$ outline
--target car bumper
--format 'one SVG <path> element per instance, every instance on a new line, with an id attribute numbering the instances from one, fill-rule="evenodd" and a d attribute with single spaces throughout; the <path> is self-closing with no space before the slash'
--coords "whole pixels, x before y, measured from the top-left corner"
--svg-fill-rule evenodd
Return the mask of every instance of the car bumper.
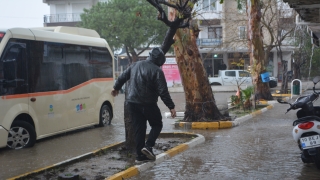
<path id="1" fill-rule="evenodd" d="M 8 133 L 7 129 L 6 131 L 1 125 L 0 127 L 0 148 L 6 147 L 7 143 Z"/>

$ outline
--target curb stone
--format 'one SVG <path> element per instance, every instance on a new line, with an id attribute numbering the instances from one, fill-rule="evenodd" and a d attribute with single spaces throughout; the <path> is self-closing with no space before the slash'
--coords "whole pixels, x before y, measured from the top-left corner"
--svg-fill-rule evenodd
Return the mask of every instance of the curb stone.
<path id="1" fill-rule="evenodd" d="M 112 180 L 120 180 L 134 176 L 143 171 L 170 158 L 186 150 L 204 142 L 205 140 L 204 136 L 198 134 L 185 132 L 174 132 L 172 133 L 161 133 L 159 137 L 165 138 L 168 137 L 196 137 L 188 142 L 184 143 L 172 148 L 167 151 L 156 156 L 156 160 L 152 162 L 149 162 L 131 167 L 126 170 L 113 175 L 105 179 Z M 114 148 L 119 147 L 125 143 L 124 141 L 109 145 L 99 149 L 84 154 L 79 156 L 74 157 L 64 161 L 32 171 L 7 179 L 8 180 L 13 180 L 25 178 L 30 175 L 35 175 L 51 169 L 58 168 L 59 166 L 63 166 L 68 165 L 93 156 L 110 148 Z"/>
<path id="2" fill-rule="evenodd" d="M 250 114 L 237 118 L 232 122 L 233 126 L 233 127 L 237 126 L 242 123 L 245 122 L 245 121 L 257 116 L 258 115 L 259 115 L 267 111 L 268 110 L 272 109 L 274 106 L 275 105 L 271 104 L 270 105 L 260 110 L 258 110 Z"/>
<path id="3" fill-rule="evenodd" d="M 259 110 L 255 111 L 250 114 L 237 118 L 233 121 L 228 121 L 208 122 L 175 122 L 174 125 L 176 128 L 193 129 L 222 129 L 231 128 L 237 126 L 241 123 L 245 122 L 245 121 L 257 116 L 273 108 L 274 106 L 273 104 L 277 102 L 275 101 L 267 101 L 263 103 L 260 104 L 269 104 L 268 106 Z"/>

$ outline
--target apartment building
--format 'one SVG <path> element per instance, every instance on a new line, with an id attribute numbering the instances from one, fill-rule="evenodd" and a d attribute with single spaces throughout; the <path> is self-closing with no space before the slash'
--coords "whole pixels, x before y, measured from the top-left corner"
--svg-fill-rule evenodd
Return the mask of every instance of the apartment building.
<path id="1" fill-rule="evenodd" d="M 83 11 L 84 8 L 88 9 L 92 7 L 94 5 L 99 2 L 106 2 L 109 0 L 43 0 L 43 3 L 49 4 L 50 8 L 50 14 L 44 15 L 44 27 L 57 26 L 77 26 L 77 24 L 81 21 L 80 14 L 84 12 Z"/>
<path id="2" fill-rule="evenodd" d="M 237 1 L 225 1 L 221 5 L 218 0 L 200 0 L 199 4 L 196 8 L 199 15 L 196 18 L 201 31 L 197 42 L 206 70 L 211 71 L 214 76 L 217 75 L 219 70 L 223 68 L 222 63 L 226 65 L 228 69 L 246 69 L 250 68 L 250 58 L 248 52 L 248 44 L 247 31 L 248 19 L 245 8 L 242 10 L 237 9 Z M 283 66 L 287 66 L 288 71 L 291 69 L 291 57 L 294 46 L 294 43 L 291 37 L 287 37 L 282 43 L 282 49 L 283 63 L 281 60 L 277 52 L 276 48 L 272 48 L 267 65 L 266 63 L 267 69 L 272 76 L 277 77 L 281 82 L 282 78 Z M 275 32 L 281 33 L 285 33 L 285 28 L 279 26 L 278 21 L 286 22 L 291 20 L 292 24 L 294 24 L 294 16 L 293 11 L 287 4 L 281 4 L 281 10 L 278 6 L 278 15 L 276 20 L 275 18 L 273 28 Z M 270 43 L 271 38 L 268 32 L 264 31 L 263 33 L 264 37 L 263 41 L 267 44 Z"/>
<path id="3" fill-rule="evenodd" d="M 199 0 L 198 6 L 194 7 L 198 14 L 199 15 L 195 18 L 198 22 L 198 24 L 201 31 L 198 38 L 197 42 L 206 70 L 211 72 L 212 76 L 217 75 L 219 70 L 225 67 L 220 64 L 225 64 L 228 69 L 248 69 L 250 65 L 248 50 L 247 28 L 248 20 L 246 13 L 246 10 L 237 10 L 237 1 L 225 1 L 221 5 L 218 0 Z M 50 7 L 50 14 L 44 16 L 44 26 L 76 26 L 81 20 L 80 15 L 83 11 L 84 8 L 89 8 L 99 2 L 106 2 L 109 0 L 43 0 L 43 3 L 47 3 Z M 268 60 L 267 69 L 273 77 L 277 77 L 281 82 L 282 78 L 283 66 L 287 66 L 288 71 L 291 69 L 291 57 L 294 46 L 292 39 L 290 37 L 282 43 L 282 56 L 285 61 L 281 61 L 276 49 L 277 48 L 272 49 Z M 285 13 L 282 12 L 278 17 L 278 21 L 285 21 L 292 20 L 292 12 L 294 11 L 287 6 L 280 11 L 288 11 Z M 266 43 L 271 39 L 267 32 L 264 32 L 264 42 Z M 120 64 L 126 64 L 127 60 L 123 56 L 121 60 L 119 57 Z M 282 29 L 279 33 L 283 33 Z M 278 29 L 277 25 L 274 26 Z"/>

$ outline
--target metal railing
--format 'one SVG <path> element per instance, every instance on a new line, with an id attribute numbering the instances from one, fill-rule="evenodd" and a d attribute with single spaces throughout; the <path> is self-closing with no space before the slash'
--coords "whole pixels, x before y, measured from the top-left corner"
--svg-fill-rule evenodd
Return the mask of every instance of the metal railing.
<path id="1" fill-rule="evenodd" d="M 278 13 L 279 13 L 280 18 L 290 18 L 295 17 L 295 14 L 294 9 L 280 9 Z"/>
<path id="2" fill-rule="evenodd" d="M 67 22 L 77 22 L 81 21 L 80 13 L 71 13 L 69 14 L 56 14 L 44 15 L 44 23 L 50 23 Z"/>
<path id="3" fill-rule="evenodd" d="M 208 39 L 210 38 L 198 38 L 196 43 L 197 43 L 198 46 L 218 46 L 222 44 L 222 39 L 220 38 Z"/>
<path id="4" fill-rule="evenodd" d="M 295 37 L 293 37 L 287 36 L 289 37 L 285 37 L 285 38 L 281 43 L 282 45 L 287 46 L 295 46 L 296 44 Z"/>

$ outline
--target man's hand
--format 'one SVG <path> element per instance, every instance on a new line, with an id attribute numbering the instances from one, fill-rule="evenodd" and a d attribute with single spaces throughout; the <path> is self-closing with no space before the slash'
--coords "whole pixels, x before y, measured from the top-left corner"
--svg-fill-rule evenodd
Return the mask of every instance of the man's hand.
<path id="1" fill-rule="evenodd" d="M 170 109 L 172 119 L 173 118 L 177 117 L 176 116 L 176 112 L 175 109 Z"/>
<path id="2" fill-rule="evenodd" d="M 115 97 L 116 96 L 119 94 L 119 91 L 114 89 L 111 91 L 111 95 Z"/>

